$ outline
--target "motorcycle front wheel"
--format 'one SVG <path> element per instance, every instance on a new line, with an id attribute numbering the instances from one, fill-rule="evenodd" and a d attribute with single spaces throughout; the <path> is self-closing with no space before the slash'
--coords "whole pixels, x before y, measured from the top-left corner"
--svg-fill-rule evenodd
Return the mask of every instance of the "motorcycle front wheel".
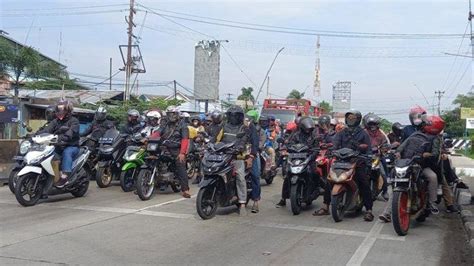
<path id="1" fill-rule="evenodd" d="M 14 195 L 15 193 L 15 188 L 18 178 L 17 173 L 22 169 L 17 168 L 13 168 L 15 169 L 12 169 L 9 175 L 8 184 L 10 190 Z"/>
<path id="2" fill-rule="evenodd" d="M 299 182 L 296 184 L 291 186 L 290 195 L 291 209 L 294 215 L 298 215 L 301 213 L 302 205 L 302 195 L 304 183 Z"/>
<path id="3" fill-rule="evenodd" d="M 408 192 L 404 191 L 396 191 L 393 193 L 392 210 L 392 222 L 394 229 L 399 236 L 405 236 L 408 232 L 410 224 L 409 201 L 409 197 Z"/>
<path id="4" fill-rule="evenodd" d="M 112 174 L 111 167 L 98 167 L 97 171 L 96 172 L 96 180 L 97 184 L 100 188 L 104 188 L 109 187 L 112 181 Z"/>
<path id="5" fill-rule="evenodd" d="M 212 198 L 215 193 L 214 192 L 215 187 L 204 187 L 199 190 L 196 201 L 196 208 L 199 216 L 204 220 L 210 219 L 214 217 L 216 215 L 217 207 L 217 202 L 216 198 Z"/>
<path id="6" fill-rule="evenodd" d="M 17 200 L 21 205 L 26 207 L 33 206 L 37 203 L 43 194 L 44 182 L 40 182 L 36 182 L 36 179 L 40 177 L 36 174 L 31 173 L 22 176 L 18 178 L 15 188 L 15 196 Z M 36 186 L 35 188 L 35 183 L 37 183 Z"/>
<path id="7" fill-rule="evenodd" d="M 120 179 L 120 185 L 123 191 L 125 192 L 129 192 L 133 190 L 135 188 L 134 175 L 136 168 L 132 168 L 121 172 Z"/>
<path id="8" fill-rule="evenodd" d="M 339 222 L 343 219 L 345 212 L 346 208 L 345 207 L 345 200 L 347 192 L 345 191 L 344 191 L 336 195 L 332 195 L 331 198 L 331 214 L 335 222 Z"/>
<path id="9" fill-rule="evenodd" d="M 148 200 L 152 198 L 155 186 L 155 183 L 153 179 L 153 173 L 152 169 L 141 169 L 137 177 L 137 186 L 136 184 L 137 193 L 140 199 L 144 201 Z"/>

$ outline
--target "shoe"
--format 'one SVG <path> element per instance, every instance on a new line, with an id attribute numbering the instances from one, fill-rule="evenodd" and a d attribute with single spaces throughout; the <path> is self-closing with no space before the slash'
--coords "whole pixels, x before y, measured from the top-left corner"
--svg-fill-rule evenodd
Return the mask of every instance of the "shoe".
<path id="1" fill-rule="evenodd" d="M 62 188 L 68 184 L 68 182 L 67 178 L 65 178 L 61 177 L 59 181 L 55 184 L 55 187 L 60 188 Z"/>
<path id="2" fill-rule="evenodd" d="M 436 205 L 432 202 L 429 202 L 428 204 L 428 208 L 431 213 L 435 215 L 439 214 L 439 210 Z"/>
<path id="3" fill-rule="evenodd" d="M 387 201 L 389 200 L 389 196 L 388 192 L 383 192 L 382 195 L 381 195 L 384 200 Z"/>
<path id="4" fill-rule="evenodd" d="M 40 199 L 48 199 L 48 195 L 47 194 L 43 194 Z"/>
<path id="5" fill-rule="evenodd" d="M 182 194 L 183 197 L 186 198 L 191 198 L 191 193 L 190 195 L 189 190 L 185 191 L 183 191 Z"/>
<path id="6" fill-rule="evenodd" d="M 379 220 L 385 223 L 390 223 L 391 221 L 391 215 L 387 214 L 388 213 L 384 213 L 378 216 Z"/>
<path id="7" fill-rule="evenodd" d="M 364 221 L 370 222 L 374 220 L 374 216 L 371 211 L 367 211 L 364 216 Z"/>
<path id="8" fill-rule="evenodd" d="M 452 205 L 446 207 L 446 212 L 449 213 L 458 213 L 459 211 L 459 210 L 456 206 Z"/>
<path id="9" fill-rule="evenodd" d="M 276 208 L 278 208 L 286 206 L 286 200 L 285 199 L 281 199 L 280 202 L 279 201 L 276 205 Z"/>
<path id="10" fill-rule="evenodd" d="M 316 211 L 311 215 L 316 216 L 323 216 L 328 215 L 330 214 L 328 209 L 322 208 L 320 208 L 320 209 Z"/>
<path id="11" fill-rule="evenodd" d="M 251 209 L 251 212 L 256 214 L 257 213 L 259 212 L 259 208 L 258 205 L 257 205 L 254 203 Z"/>

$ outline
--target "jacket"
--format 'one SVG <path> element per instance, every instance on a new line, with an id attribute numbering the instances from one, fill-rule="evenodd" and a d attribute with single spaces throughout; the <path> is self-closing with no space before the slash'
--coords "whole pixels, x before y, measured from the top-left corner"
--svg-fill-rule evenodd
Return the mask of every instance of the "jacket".
<path id="1" fill-rule="evenodd" d="M 369 130 L 365 129 L 366 132 L 369 136 L 371 142 L 371 146 L 375 148 L 376 147 L 382 146 L 384 144 L 389 143 L 389 141 L 387 137 L 384 132 L 380 129 L 376 130 L 378 131 L 373 132 Z"/>
<path id="2" fill-rule="evenodd" d="M 57 134 L 60 144 L 67 146 L 79 146 L 79 138 L 80 140 L 79 129 L 80 127 L 79 120 L 75 117 L 69 115 L 62 120 L 56 119 L 52 120 L 44 129 L 37 132 L 37 134 L 46 133 Z"/>
<path id="3" fill-rule="evenodd" d="M 353 150 L 359 151 L 366 154 L 371 154 L 371 143 L 369 135 L 361 127 L 357 127 L 353 129 L 346 127 L 341 131 L 337 133 L 334 137 L 333 143 L 336 150 L 344 148 L 349 148 Z M 366 150 L 360 150 L 359 145 L 364 144 L 368 146 Z"/>

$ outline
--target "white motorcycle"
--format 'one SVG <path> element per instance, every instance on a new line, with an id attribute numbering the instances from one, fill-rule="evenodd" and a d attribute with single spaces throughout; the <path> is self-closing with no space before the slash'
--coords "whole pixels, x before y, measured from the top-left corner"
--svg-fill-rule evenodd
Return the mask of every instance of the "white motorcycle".
<path id="1" fill-rule="evenodd" d="M 25 165 L 17 174 L 18 178 L 15 188 L 15 195 L 18 202 L 24 206 L 32 206 L 36 204 L 43 195 L 53 195 L 69 193 L 76 197 L 80 197 L 84 196 L 88 189 L 91 169 L 88 169 L 86 162 L 91 152 L 85 147 L 80 147 L 80 151 L 73 163 L 73 168 L 67 185 L 61 188 L 53 187 L 55 173 L 53 170 L 52 161 L 55 154 L 56 145 L 58 140 L 58 136 L 52 134 L 44 133 L 32 138 L 31 146 L 24 158 Z"/>

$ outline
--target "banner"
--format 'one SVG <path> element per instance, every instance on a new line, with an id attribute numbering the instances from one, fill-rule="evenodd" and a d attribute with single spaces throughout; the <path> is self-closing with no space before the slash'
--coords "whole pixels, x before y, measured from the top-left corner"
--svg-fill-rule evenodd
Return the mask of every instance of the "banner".
<path id="1" fill-rule="evenodd" d="M 0 123 L 10 123 L 15 122 L 18 118 L 18 108 L 16 105 L 10 104 L 0 104 Z"/>
<path id="2" fill-rule="evenodd" d="M 468 108 L 462 107 L 461 110 L 461 119 L 465 119 L 474 117 L 474 108 Z"/>

